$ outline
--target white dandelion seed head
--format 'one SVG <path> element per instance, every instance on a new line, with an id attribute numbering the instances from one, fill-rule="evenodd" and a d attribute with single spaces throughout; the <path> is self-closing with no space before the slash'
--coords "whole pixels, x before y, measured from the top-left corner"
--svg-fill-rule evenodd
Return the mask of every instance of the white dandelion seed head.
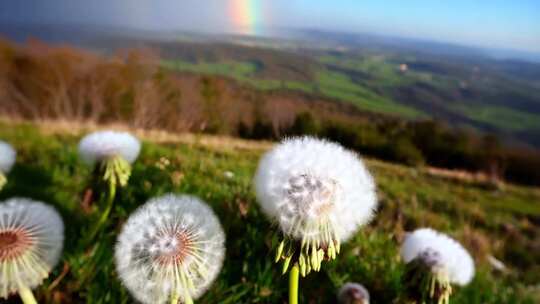
<path id="1" fill-rule="evenodd" d="M 339 289 L 338 296 L 338 302 L 341 304 L 369 304 L 370 300 L 369 293 L 367 289 L 363 285 L 356 283 L 352 282 L 348 282 Z"/>
<path id="2" fill-rule="evenodd" d="M 16 152 L 13 147 L 9 144 L 5 142 L 0 140 L 0 173 L 4 173 L 5 174 L 9 172 L 13 166 L 15 162 L 16 158 Z"/>
<path id="3" fill-rule="evenodd" d="M 284 233 L 296 239 L 306 239 L 321 240 L 327 231 L 321 231 L 320 226 L 329 227 L 340 241 L 344 241 L 351 237 L 358 229 L 362 225 L 366 224 L 373 216 L 377 203 L 374 181 L 372 177 L 361 160 L 353 153 L 334 143 L 309 137 L 300 137 L 285 140 L 266 154 L 261 160 L 255 176 L 254 183 L 258 201 L 261 205 L 264 212 L 272 218 L 276 219 Z"/>
<path id="4" fill-rule="evenodd" d="M 217 217 L 210 208 L 201 200 L 193 196 L 168 194 L 164 196 L 152 199 L 133 213 L 123 227 L 116 246 L 115 255 L 116 267 L 122 281 L 137 300 L 143 303 L 165 303 L 170 301 L 172 292 L 177 293 L 181 299 L 185 299 L 186 295 L 194 299 L 200 297 L 207 289 L 217 276 L 221 269 L 225 253 L 225 235 Z"/>
<path id="5" fill-rule="evenodd" d="M 13 198 L 0 204 L 0 298 L 7 298 L 10 293 L 15 293 L 22 286 L 33 288 L 37 287 L 46 277 L 59 260 L 62 249 L 64 237 L 64 227 L 62 219 L 55 209 L 40 202 L 22 198 Z"/>
<path id="6" fill-rule="evenodd" d="M 119 156 L 131 164 L 135 161 L 139 154 L 141 147 L 140 141 L 128 132 L 104 131 L 99 131 L 87 135 L 79 142 L 79 153 L 84 162 L 91 165 L 112 157 Z"/>
<path id="7" fill-rule="evenodd" d="M 401 255 L 403 260 L 408 263 L 417 258 L 419 258 L 427 265 L 434 268 L 442 268 L 446 270 L 448 274 L 450 282 L 462 286 L 467 285 L 473 278 L 475 271 L 474 261 L 466 249 L 456 241 L 444 234 L 428 228 L 422 228 L 414 231 L 406 236 L 405 240 L 401 247 Z"/>

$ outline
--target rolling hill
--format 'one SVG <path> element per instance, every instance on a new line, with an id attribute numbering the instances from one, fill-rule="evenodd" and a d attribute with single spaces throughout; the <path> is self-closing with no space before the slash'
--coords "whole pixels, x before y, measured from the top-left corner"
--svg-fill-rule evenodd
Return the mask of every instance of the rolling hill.
<path id="1" fill-rule="evenodd" d="M 393 115 L 410 119 L 430 118 L 446 122 L 456 127 L 467 128 L 489 133 L 495 133 L 508 141 L 540 146 L 540 63 L 507 56 L 519 54 L 426 41 L 364 34 L 327 32 L 312 30 L 279 29 L 274 31 L 275 38 L 176 32 L 157 32 L 75 26 L 71 27 L 19 25 L 0 25 L 0 33 L 20 42 L 32 37 L 55 43 L 79 45 L 99 52 L 113 53 L 120 49 L 135 47 L 152 48 L 162 59 L 163 66 L 173 71 L 226 76 L 255 88 L 267 91 L 292 91 L 352 104 L 362 110 Z M 491 54 L 507 54 L 506 57 L 496 57 Z"/>

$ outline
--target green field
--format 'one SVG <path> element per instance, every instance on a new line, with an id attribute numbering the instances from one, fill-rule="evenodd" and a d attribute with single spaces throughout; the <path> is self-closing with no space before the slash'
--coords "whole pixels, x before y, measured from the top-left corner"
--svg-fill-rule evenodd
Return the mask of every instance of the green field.
<path id="1" fill-rule="evenodd" d="M 192 63 L 181 60 L 162 60 L 162 66 L 169 69 L 185 72 L 224 76 L 232 78 L 238 81 L 249 85 L 261 90 L 287 89 L 308 92 L 312 92 L 313 88 L 309 84 L 296 81 L 282 81 L 278 79 L 262 79 L 256 77 L 257 67 L 252 62 L 231 61 L 211 63 L 212 62 L 206 62 Z"/>
<path id="2" fill-rule="evenodd" d="M 248 62 L 239 62 L 235 61 L 211 63 L 206 62 L 192 63 L 180 60 L 166 60 L 162 62 L 162 66 L 166 68 L 178 71 L 230 77 L 242 83 L 244 83 L 261 90 L 274 90 L 278 89 L 299 91 L 312 94 L 319 94 L 323 96 L 355 104 L 361 109 L 381 113 L 400 115 L 404 117 L 413 118 L 425 116 L 421 111 L 395 102 L 385 97 L 378 95 L 362 86 L 352 81 L 346 74 L 325 69 L 320 69 L 316 74 L 315 80 L 311 83 L 307 82 L 273 79 L 264 79 L 257 76 L 257 70 L 255 64 Z"/>
<path id="3" fill-rule="evenodd" d="M 362 86 L 354 82 L 345 74 L 338 72 L 323 70 L 318 73 L 316 82 L 319 90 L 325 96 L 347 101 L 353 103 L 362 109 L 380 113 L 394 114 L 398 114 L 403 117 L 414 118 L 425 116 L 421 111 L 395 102 L 385 97 L 376 94 Z"/>
<path id="4" fill-rule="evenodd" d="M 489 95 L 498 87 L 508 86 L 513 90 L 520 86 L 515 84 L 515 88 L 505 82 L 495 85 L 492 81 L 502 81 L 498 78 L 492 79 L 492 75 L 487 74 L 485 79 L 481 81 L 477 80 L 468 81 L 472 76 L 465 72 L 471 72 L 458 65 L 458 72 L 446 70 L 449 65 L 443 63 L 439 66 L 434 64 L 434 67 L 441 69 L 441 73 L 436 73 L 409 68 L 406 73 L 401 73 L 398 69 L 398 62 L 421 62 L 421 58 L 416 58 L 412 56 L 398 56 L 374 54 L 368 54 L 361 56 L 340 58 L 342 57 L 327 55 L 318 57 L 318 61 L 352 71 L 361 72 L 369 75 L 369 79 L 362 80 L 363 84 L 371 88 L 378 88 L 383 92 L 398 87 L 410 87 L 420 84 L 429 85 L 435 90 L 449 94 L 455 93 L 464 85 L 474 91 L 479 90 L 477 95 Z M 500 130 L 515 132 L 540 129 L 540 118 L 538 114 L 512 108 L 512 99 L 508 99 L 508 106 L 491 105 L 486 103 L 480 103 L 473 99 L 459 103 L 448 100 L 446 108 L 474 121 L 492 126 Z M 396 100 L 388 99 L 394 104 L 399 104 Z M 362 86 L 358 84 L 351 84 L 357 88 Z M 522 95 L 531 94 L 523 90 Z M 407 110 L 398 112 L 408 114 Z M 349 96 L 344 100 L 353 100 Z M 339 78 L 344 76 L 335 75 Z M 376 100 L 371 96 L 371 100 Z M 419 111 L 422 109 L 414 109 Z M 458 73 L 465 73 L 464 75 Z"/>
<path id="5" fill-rule="evenodd" d="M 533 113 L 511 107 L 516 98 L 527 98 L 536 100 L 534 93 L 522 88 L 523 84 L 510 82 L 486 70 L 481 79 L 471 71 L 472 67 L 461 64 L 455 65 L 442 61 L 431 61 L 409 55 L 386 54 L 374 52 L 362 54 L 321 55 L 314 58 L 319 65 L 316 70 L 311 81 L 296 81 L 280 79 L 279 76 L 269 77 L 260 77 L 261 71 L 267 67 L 257 67 L 253 62 L 245 61 L 202 62 L 192 63 L 181 60 L 164 60 L 161 65 L 172 70 L 229 77 L 260 90 L 274 90 L 278 89 L 293 90 L 335 99 L 354 104 L 360 109 L 380 113 L 395 115 L 407 118 L 427 118 L 433 114 L 452 113 L 472 122 L 472 128 L 477 124 L 488 125 L 498 130 L 510 132 L 533 131 L 540 129 L 540 115 Z M 395 91 L 404 88 L 409 88 L 413 98 L 418 98 L 425 104 L 436 103 L 435 109 L 442 109 L 432 114 L 433 109 L 425 109 L 421 106 L 409 104 L 411 95 L 401 95 Z M 483 96 L 509 95 L 506 107 L 484 101 Z M 472 92 L 469 100 L 458 97 L 463 87 Z M 405 73 L 399 70 L 400 63 L 407 62 L 411 65 Z M 514 92 L 519 92 L 518 97 L 510 95 Z M 412 67 L 416 63 L 418 68 Z M 294 66 L 299 70 L 303 68 Z"/>
<path id="6" fill-rule="evenodd" d="M 504 130 L 514 131 L 535 130 L 540 130 L 540 115 L 534 113 L 530 113 L 517 110 L 508 107 L 487 105 L 479 106 L 467 104 L 462 104 L 454 106 L 456 109 L 473 120 L 493 125 Z"/>
<path id="7" fill-rule="evenodd" d="M 231 139 L 196 135 L 189 141 L 172 138 L 156 143 L 145 138 L 141 155 L 134 165 L 133 174 L 128 186 L 119 192 L 113 214 L 103 235 L 91 248 L 83 248 L 80 241 L 98 214 L 84 212 L 80 205 L 82 195 L 92 170 L 84 166 L 77 156 L 77 144 L 83 132 L 74 127 L 69 134 L 55 129 L 28 124 L 0 122 L 0 139 L 10 142 L 19 152 L 16 166 L 8 176 L 9 182 L 0 193 L 0 201 L 15 196 L 31 197 L 54 205 L 62 214 L 66 224 L 66 238 L 63 258 L 50 277 L 36 292 L 39 302 L 86 303 L 132 303 L 131 297 L 119 281 L 113 265 L 113 246 L 121 225 L 132 211 L 153 196 L 170 192 L 195 194 L 208 202 L 221 220 L 227 235 L 227 255 L 222 272 L 209 290 L 197 303 L 285 303 L 287 295 L 287 278 L 280 275 L 280 268 L 273 263 L 271 244 L 277 240 L 272 223 L 267 220 L 256 203 L 251 182 L 259 157 L 269 145 L 256 142 L 246 142 L 242 145 L 233 145 Z M 538 303 L 538 283 L 540 279 L 540 189 L 507 185 L 498 191 L 484 184 L 430 175 L 422 168 L 411 168 L 368 159 L 367 164 L 376 177 L 380 204 L 374 221 L 343 246 L 342 252 L 335 261 L 323 265 L 322 271 L 301 280 L 301 303 L 333 303 L 337 289 L 346 281 L 360 281 L 371 291 L 372 303 L 389 303 L 402 292 L 403 264 L 399 261 L 398 245 L 405 231 L 426 226 L 444 231 L 462 242 L 476 258 L 477 272 L 474 281 L 467 287 L 457 289 L 450 303 Z M 503 273 L 495 271 L 485 260 L 489 254 L 506 263 L 508 271 Z M 228 170 L 235 175 L 231 178 L 225 177 Z M 163 158 L 169 159 L 170 164 L 164 166 Z"/>

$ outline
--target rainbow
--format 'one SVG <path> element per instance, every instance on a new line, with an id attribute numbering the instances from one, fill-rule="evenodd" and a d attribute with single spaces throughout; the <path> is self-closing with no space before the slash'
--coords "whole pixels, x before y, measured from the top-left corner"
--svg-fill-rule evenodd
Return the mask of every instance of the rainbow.
<path id="1" fill-rule="evenodd" d="M 259 33 L 260 26 L 262 15 L 262 8 L 261 6 L 262 0 L 230 0 L 230 13 L 232 21 L 235 31 L 239 32 L 243 34 L 255 34 Z"/>

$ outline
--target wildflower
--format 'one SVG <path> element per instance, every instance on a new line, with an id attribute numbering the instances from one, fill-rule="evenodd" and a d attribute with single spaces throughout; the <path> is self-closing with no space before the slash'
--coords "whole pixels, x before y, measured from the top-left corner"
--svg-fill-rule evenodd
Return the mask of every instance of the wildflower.
<path id="1" fill-rule="evenodd" d="M 58 261 L 62 250 L 64 226 L 61 217 L 54 209 L 40 202 L 22 198 L 14 198 L 0 204 L 0 298 L 7 298 L 10 293 L 19 292 L 24 303 L 35 303 L 31 290 L 41 284 Z"/>
<path id="2" fill-rule="evenodd" d="M 407 263 L 407 267 L 405 277 L 405 281 L 408 286 L 409 296 L 414 299 L 428 303 L 449 303 L 449 298 L 452 293 L 452 284 L 463 286 L 468 284 L 472 279 L 474 275 L 475 269 L 473 260 L 467 251 L 457 242 L 444 234 L 438 232 L 428 228 L 422 228 L 408 234 L 401 248 L 401 255 L 403 260 Z"/>
<path id="3" fill-rule="evenodd" d="M 338 302 L 341 304 L 369 304 L 369 293 L 366 288 L 362 285 L 357 283 L 348 282 L 340 288 L 338 295 Z"/>
<path id="4" fill-rule="evenodd" d="M 296 250 L 293 244 L 298 241 L 301 245 L 299 262 L 303 265 L 302 274 L 309 273 L 310 269 L 318 270 L 323 258 L 334 259 L 340 248 L 340 244 L 352 236 L 360 226 L 366 223 L 372 218 L 376 204 L 375 186 L 371 176 L 360 159 L 354 154 L 336 144 L 308 137 L 287 139 L 265 155 L 259 165 L 255 179 L 255 186 L 258 200 L 266 214 L 277 221 L 286 238 L 279 246 L 277 259 L 288 259 Z"/>
<path id="5" fill-rule="evenodd" d="M 84 162 L 90 165 L 97 165 L 96 169 L 107 183 L 114 187 L 118 184 L 122 187 L 126 185 L 131 173 L 131 164 L 135 161 L 139 154 L 141 145 L 138 139 L 126 132 L 104 131 L 100 131 L 89 134 L 82 139 L 79 144 L 79 153 Z"/>
<path id="6" fill-rule="evenodd" d="M 127 185 L 131 172 L 131 164 L 135 161 L 139 154 L 141 145 L 137 138 L 126 132 L 104 131 L 90 133 L 82 139 L 79 144 L 79 153 L 81 157 L 87 164 L 95 166 L 94 173 L 94 177 L 97 181 L 94 186 L 102 185 L 108 188 L 108 192 L 102 191 L 108 196 L 102 207 L 102 212 L 100 217 L 83 240 L 83 244 L 89 245 L 95 237 L 104 227 L 112 209 L 116 192 L 118 186 L 122 187 Z"/>
<path id="7" fill-rule="evenodd" d="M 7 182 L 6 176 L 9 172 L 14 164 L 16 159 L 16 151 L 12 147 L 12 146 L 5 142 L 0 140 L 0 191 Z"/>
<path id="8" fill-rule="evenodd" d="M 224 177 L 226 177 L 228 179 L 233 179 L 235 175 L 234 174 L 234 173 L 230 171 L 226 171 L 223 173 Z"/>
<path id="9" fill-rule="evenodd" d="M 188 303 L 202 295 L 217 276 L 221 268 L 225 252 L 224 244 L 225 236 L 218 219 L 209 207 L 203 202 L 197 198 L 189 196 L 168 194 L 151 200 L 134 212 L 129 218 L 118 238 L 115 253 L 117 270 L 123 282 L 137 300 L 143 303 L 164 303 L 169 301 L 176 304 L 179 300 L 183 303 Z"/>
<path id="10" fill-rule="evenodd" d="M 286 139 L 265 155 L 260 162 L 254 181 L 258 201 L 266 214 L 277 222 L 284 236 L 276 251 L 276 262 L 283 261 L 283 274 L 292 264 L 290 292 L 294 288 L 292 281 L 296 280 L 298 270 L 303 277 L 313 271 L 319 271 L 323 260 L 333 260 L 339 254 L 341 243 L 349 239 L 358 229 L 372 218 L 377 203 L 373 179 L 362 162 L 356 155 L 333 143 L 309 137 Z"/>
<path id="11" fill-rule="evenodd" d="M 155 164 L 156 167 L 161 170 L 165 170 L 171 164 L 170 160 L 165 157 L 160 157 L 160 158 Z"/>

